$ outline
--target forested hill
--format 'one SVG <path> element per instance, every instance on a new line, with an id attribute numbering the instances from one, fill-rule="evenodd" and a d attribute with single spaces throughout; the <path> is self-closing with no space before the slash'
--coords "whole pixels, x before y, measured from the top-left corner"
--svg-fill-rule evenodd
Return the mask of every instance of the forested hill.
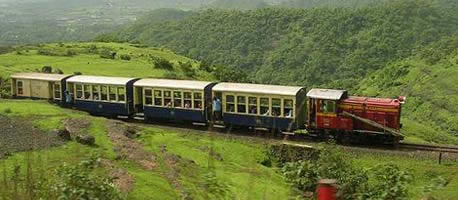
<path id="1" fill-rule="evenodd" d="M 454 11 L 457 7 L 443 7 L 444 1 L 437 2 L 409 0 L 410 1 L 391 1 L 375 6 L 356 9 L 348 8 L 281 9 L 276 7 L 242 12 L 238 11 L 206 10 L 182 19 L 162 22 L 153 21 L 147 25 L 143 22 L 113 34 L 117 39 L 143 43 L 155 46 L 165 46 L 190 57 L 243 70 L 249 73 L 249 80 L 257 82 L 313 86 L 325 86 L 337 88 L 351 88 L 367 75 L 398 59 L 407 57 L 415 53 L 415 50 L 458 31 L 458 13 Z"/>

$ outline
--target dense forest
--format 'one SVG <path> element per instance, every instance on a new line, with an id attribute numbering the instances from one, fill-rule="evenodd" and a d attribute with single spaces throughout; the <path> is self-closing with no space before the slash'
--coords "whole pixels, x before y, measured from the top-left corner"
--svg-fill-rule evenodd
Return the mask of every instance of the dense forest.
<path id="1" fill-rule="evenodd" d="M 325 86 L 337 88 L 351 88 L 367 75 L 398 59 L 405 58 L 415 53 L 415 50 L 452 34 L 458 30 L 458 15 L 453 8 L 445 8 L 438 4 L 425 1 L 393 1 L 379 6 L 356 9 L 343 8 L 285 9 L 269 8 L 243 12 L 239 11 L 206 10 L 182 19 L 156 22 L 152 19 L 148 26 L 144 22 L 149 20 L 144 19 L 130 27 L 114 34 L 118 40 L 144 43 L 154 46 L 165 46 L 190 57 L 207 61 L 213 64 L 229 66 L 238 70 L 244 70 L 249 73 L 249 80 L 254 82 L 304 85 L 308 87 L 317 86 Z"/>
<path id="2" fill-rule="evenodd" d="M 327 7 L 300 9 L 272 8 L 245 11 L 208 9 L 198 12 L 187 12 L 185 17 L 159 22 L 145 18 L 129 27 L 115 33 L 99 36 L 99 40 L 105 39 L 141 43 L 159 47 L 166 47 L 185 55 L 213 65 L 221 65 L 237 72 L 238 81 L 293 85 L 301 85 L 308 88 L 315 87 L 344 88 L 355 94 L 392 97 L 396 95 L 408 95 L 412 101 L 407 107 L 405 114 L 409 124 L 422 123 L 433 115 L 433 111 L 440 109 L 444 112 L 431 118 L 428 123 L 428 127 L 420 130 L 433 133 L 432 129 L 456 133 L 458 119 L 449 117 L 458 112 L 446 108 L 455 106 L 457 91 L 449 89 L 458 83 L 455 78 L 447 78 L 453 68 L 446 64 L 437 63 L 456 50 L 456 46 L 447 46 L 458 30 L 457 2 L 447 0 L 431 1 L 415 0 L 401 1 L 393 0 L 356 8 L 352 7 Z M 423 76 L 420 72 L 425 71 L 421 66 L 428 66 L 435 69 L 450 67 L 448 73 L 436 72 L 434 79 L 423 78 L 429 86 L 415 84 L 421 79 L 410 77 Z M 428 90 L 433 90 L 437 97 L 432 98 Z M 398 67 L 408 63 L 409 68 Z M 445 81 L 435 84 L 436 79 Z M 418 130 L 408 130 L 414 133 Z"/>

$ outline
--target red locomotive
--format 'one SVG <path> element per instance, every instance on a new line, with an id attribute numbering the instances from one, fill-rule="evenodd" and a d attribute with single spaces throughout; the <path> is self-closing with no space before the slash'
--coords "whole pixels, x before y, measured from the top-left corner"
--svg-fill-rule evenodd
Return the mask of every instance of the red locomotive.
<path id="1" fill-rule="evenodd" d="M 338 139 L 346 140 L 350 139 L 365 140 L 363 142 L 396 143 L 404 138 L 400 132 L 401 125 L 400 121 L 401 113 L 401 106 L 404 102 L 406 98 L 402 97 L 395 99 L 359 97 L 348 96 L 347 91 L 343 90 L 319 89 L 312 89 L 307 93 L 308 101 L 308 120 L 307 127 L 308 131 L 323 136 L 332 136 Z"/>

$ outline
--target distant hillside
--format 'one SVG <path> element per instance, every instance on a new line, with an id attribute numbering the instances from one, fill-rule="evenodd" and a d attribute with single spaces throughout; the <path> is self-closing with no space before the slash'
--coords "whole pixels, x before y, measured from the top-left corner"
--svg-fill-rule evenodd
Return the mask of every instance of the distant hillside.
<path id="1" fill-rule="evenodd" d="M 249 10 L 263 8 L 271 6 L 272 5 L 263 0 L 217 0 L 203 7 L 206 8 L 216 8 L 220 9 L 237 10 Z"/>
<path id="2" fill-rule="evenodd" d="M 34 44 L 50 42 L 75 41 L 89 40 L 98 34 L 114 31 L 119 26 L 135 21 L 137 17 L 141 16 L 150 11 L 161 8 L 170 8 L 186 10 L 197 9 L 213 1 L 213 0 L 132 0 L 127 1 L 121 0 L 34 0 L 5 0 L 0 2 L 0 45 Z"/>
<path id="3" fill-rule="evenodd" d="M 153 48 L 147 48 L 141 45 L 129 44 L 107 43 L 61 43 L 54 44 L 27 46 L 21 46 L 5 50 L 0 52 L 0 78 L 8 78 L 10 74 L 27 71 L 39 71 L 45 66 L 51 66 L 54 71 L 61 71 L 67 74 L 72 74 L 76 72 L 91 75 L 117 76 L 126 77 L 154 77 L 188 79 L 202 79 L 209 80 L 214 79 L 212 75 L 200 69 L 200 62 L 178 55 L 167 49 Z"/>
<path id="4" fill-rule="evenodd" d="M 248 72 L 253 81 L 266 83 L 299 84 L 307 86 L 324 86 L 342 88 L 351 88 L 365 76 L 381 68 L 392 61 L 412 55 L 413 50 L 452 34 L 458 30 L 458 14 L 451 9 L 445 9 L 438 4 L 421 1 L 411 0 L 407 1 L 392 1 L 391 3 L 357 9 L 345 8 L 293 9 L 278 9 L 270 8 L 245 12 L 237 11 L 206 10 L 181 20 L 135 24 L 124 30 L 112 34 L 116 39 L 138 42 L 154 46 L 163 46 L 193 58 L 216 64 L 228 65 Z"/>

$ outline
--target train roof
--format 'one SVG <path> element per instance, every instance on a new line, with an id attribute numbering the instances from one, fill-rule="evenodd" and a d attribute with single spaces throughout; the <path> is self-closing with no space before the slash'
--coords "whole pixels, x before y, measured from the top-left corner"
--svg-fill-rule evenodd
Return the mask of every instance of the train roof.
<path id="1" fill-rule="evenodd" d="M 345 90 L 324 89 L 312 89 L 307 93 L 307 97 L 317 99 L 335 100 L 339 100 L 343 97 L 346 97 L 347 95 L 347 91 Z"/>
<path id="2" fill-rule="evenodd" d="M 219 83 L 213 87 L 213 91 L 226 92 L 239 92 L 248 93 L 265 94 L 284 95 L 291 96 L 295 96 L 301 89 L 302 91 L 304 87 L 292 86 L 268 85 L 258 84 L 234 83 Z"/>
<path id="3" fill-rule="evenodd" d="M 180 89 L 202 90 L 203 90 L 208 86 L 214 82 L 203 81 L 183 80 L 158 79 L 140 79 L 134 83 L 134 86 L 147 87 L 167 88 Z"/>
<path id="4" fill-rule="evenodd" d="M 125 85 L 130 81 L 135 80 L 135 78 L 116 77 L 96 76 L 80 75 L 76 75 L 78 76 L 74 76 L 68 79 L 67 82 L 78 83 L 98 84 L 118 85 Z"/>
<path id="5" fill-rule="evenodd" d="M 378 106 L 398 106 L 401 104 L 400 100 L 396 99 L 383 98 L 363 97 L 354 96 L 350 96 L 342 101 L 344 103 L 362 104 Z"/>
<path id="6" fill-rule="evenodd" d="M 46 81 L 60 81 L 68 77 L 72 76 L 73 75 L 57 74 L 44 73 L 30 72 L 26 72 L 24 73 L 19 73 L 11 75 L 11 78 L 20 79 L 43 80 Z"/>

